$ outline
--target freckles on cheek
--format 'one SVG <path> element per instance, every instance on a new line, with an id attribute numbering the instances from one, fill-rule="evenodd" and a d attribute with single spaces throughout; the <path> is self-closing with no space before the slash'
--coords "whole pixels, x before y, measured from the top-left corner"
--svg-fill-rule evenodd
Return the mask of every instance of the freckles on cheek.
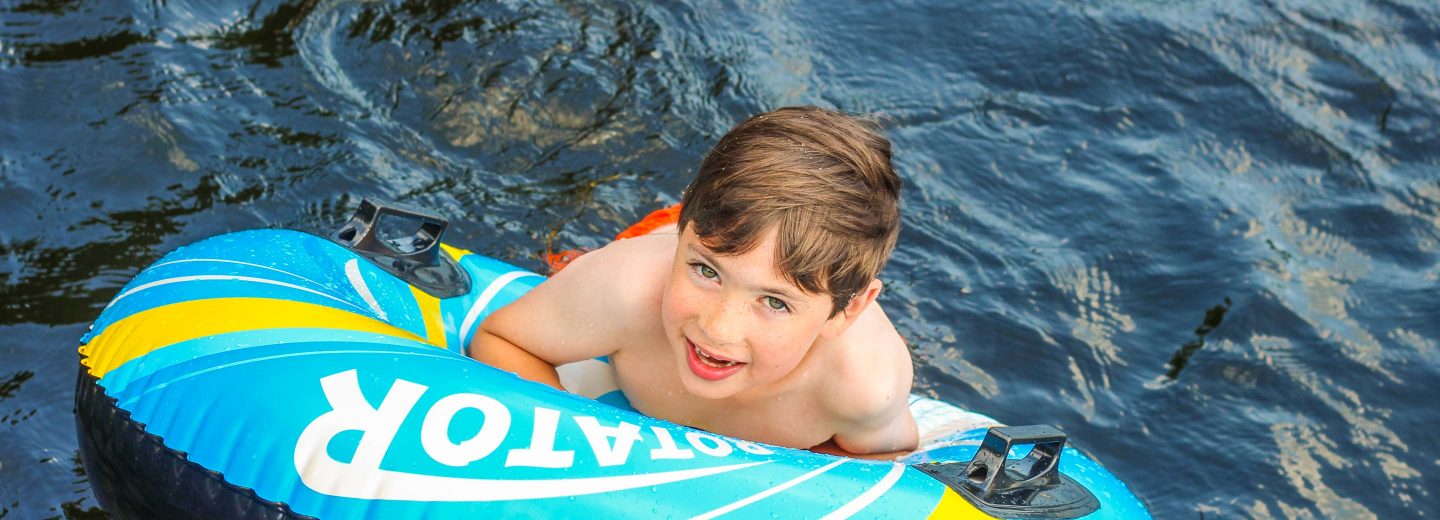
<path id="1" fill-rule="evenodd" d="M 802 339 L 774 330 L 760 333 L 757 339 L 769 348 L 772 353 L 768 367 L 776 370 L 795 365 L 809 346 L 804 344 Z"/>
<path id="2" fill-rule="evenodd" d="M 691 293 L 682 291 L 673 298 L 673 303 L 677 311 L 681 313 L 691 313 L 697 306 L 697 297 Z"/>
<path id="3" fill-rule="evenodd" d="M 681 290 L 672 290 L 667 295 L 662 305 L 662 312 L 668 319 L 677 320 L 692 316 L 697 312 L 697 296 L 687 291 Z"/>

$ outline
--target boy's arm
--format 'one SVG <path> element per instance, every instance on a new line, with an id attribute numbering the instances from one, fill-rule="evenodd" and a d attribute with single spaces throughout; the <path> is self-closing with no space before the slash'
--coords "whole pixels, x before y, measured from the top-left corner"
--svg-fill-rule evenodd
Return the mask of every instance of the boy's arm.
<path id="1" fill-rule="evenodd" d="M 837 421 L 832 439 L 811 450 L 860 458 L 893 459 L 913 451 L 918 445 L 918 429 L 909 408 L 909 395 L 913 382 L 913 365 L 908 348 L 879 305 L 871 304 L 849 331 L 852 340 L 859 343 L 862 348 L 851 350 L 829 379 L 830 384 L 825 394 L 830 413 Z M 832 448 L 840 453 L 826 451 Z"/>
<path id="2" fill-rule="evenodd" d="M 894 460 L 911 452 L 918 446 L 918 429 L 908 407 L 908 401 L 903 393 L 898 400 L 898 410 L 892 407 L 887 407 L 884 412 L 867 418 L 848 429 L 835 434 L 831 440 L 813 448 L 812 451 L 852 457 L 883 460 Z"/>
<path id="3" fill-rule="evenodd" d="M 511 303 L 495 311 L 482 322 L 471 344 L 470 356 L 494 367 L 514 372 L 524 378 L 561 388 L 554 366 L 610 354 L 631 334 L 627 330 L 632 302 L 637 300 L 636 292 L 646 283 L 636 283 L 630 264 L 637 264 L 632 255 L 645 253 L 626 243 L 638 240 L 620 241 L 579 257 L 563 270 Z"/>
<path id="4" fill-rule="evenodd" d="M 894 461 L 909 455 L 918 447 L 918 432 L 902 435 L 902 437 L 916 439 L 906 447 L 883 451 L 872 452 L 842 448 L 837 441 L 841 434 L 819 445 L 809 448 L 812 452 L 855 458 Z M 913 431 L 915 424 L 907 409 L 905 418 Z M 846 444 L 853 447 L 853 441 L 847 439 Z"/>
<path id="5" fill-rule="evenodd" d="M 525 379 L 542 383 L 563 390 L 555 366 L 532 354 L 511 342 L 486 330 L 483 325 L 472 340 L 470 355 L 475 359 L 490 366 L 510 371 Z"/>

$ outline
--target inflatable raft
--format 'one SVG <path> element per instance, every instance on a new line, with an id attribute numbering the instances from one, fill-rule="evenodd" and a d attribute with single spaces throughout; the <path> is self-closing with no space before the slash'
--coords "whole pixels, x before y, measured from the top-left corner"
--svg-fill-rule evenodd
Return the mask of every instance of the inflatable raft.
<path id="1" fill-rule="evenodd" d="M 922 449 L 899 463 L 858 460 L 748 442 L 646 417 L 629 408 L 602 359 L 560 367 L 568 394 L 486 366 L 463 355 L 480 320 L 544 280 L 541 275 L 440 243 L 445 223 L 436 216 L 365 202 L 355 217 L 331 238 L 284 230 L 243 231 L 207 239 L 170 253 L 134 277 L 106 307 L 82 341 L 76 404 L 82 458 L 98 499 L 112 514 L 138 518 L 463 518 L 572 516 L 670 518 L 922 518 L 926 517 L 1149 518 L 1146 510 L 1122 483 L 1048 427 L 999 427 L 993 419 L 913 395 L 910 405 L 922 429 Z"/>

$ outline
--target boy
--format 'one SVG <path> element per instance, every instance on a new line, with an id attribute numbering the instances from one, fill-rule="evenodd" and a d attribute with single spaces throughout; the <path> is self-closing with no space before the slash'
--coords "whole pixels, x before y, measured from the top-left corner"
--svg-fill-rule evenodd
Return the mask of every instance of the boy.
<path id="1" fill-rule="evenodd" d="M 534 290 L 485 319 L 470 349 L 475 359 L 561 389 L 555 366 L 608 355 L 619 386 L 635 408 L 647 415 L 714 432 L 771 444 L 846 455 L 889 458 L 914 448 L 919 440 L 907 400 L 913 376 L 908 348 L 875 300 L 883 285 L 877 278 L 898 237 L 898 179 L 891 166 L 889 141 L 872 125 L 825 108 L 797 107 L 757 115 L 734 128 L 711 150 L 684 195 L 677 224 L 613 243 L 579 257 Z"/>

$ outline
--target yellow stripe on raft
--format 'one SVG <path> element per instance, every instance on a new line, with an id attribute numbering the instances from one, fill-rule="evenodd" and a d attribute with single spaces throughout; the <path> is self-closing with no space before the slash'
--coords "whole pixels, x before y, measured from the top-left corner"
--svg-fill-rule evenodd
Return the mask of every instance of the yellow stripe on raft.
<path id="1" fill-rule="evenodd" d="M 421 341 L 425 340 L 409 332 L 381 321 L 351 312 L 321 305 L 287 300 L 256 298 L 216 298 L 175 303 L 147 310 L 127 317 L 111 325 L 80 349 L 83 361 L 95 377 L 102 378 L 111 370 L 157 349 L 196 338 L 241 331 L 282 328 L 317 327 L 376 333 Z"/>
<path id="2" fill-rule="evenodd" d="M 946 486 L 938 504 L 928 517 L 932 519 L 989 519 L 993 517 L 981 511 L 953 490 Z"/>
<path id="3" fill-rule="evenodd" d="M 429 342 L 445 349 L 445 336 L 440 314 L 440 300 L 435 297 L 412 285 L 410 287 L 420 311 L 420 317 L 424 324 L 426 337 Z"/>
<path id="4" fill-rule="evenodd" d="M 471 251 L 455 247 L 441 242 L 440 246 L 443 251 L 449 254 L 452 259 L 458 262 L 463 256 L 473 254 Z"/>

